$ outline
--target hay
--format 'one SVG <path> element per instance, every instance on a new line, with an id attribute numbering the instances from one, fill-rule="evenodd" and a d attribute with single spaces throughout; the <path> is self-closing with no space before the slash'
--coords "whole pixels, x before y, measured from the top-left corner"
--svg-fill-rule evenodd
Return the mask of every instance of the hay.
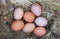
<path id="1" fill-rule="evenodd" d="M 59 31 L 60 27 L 59 28 L 60 24 L 60 0 L 0 0 L 0 39 L 40 39 L 40 38 L 40 37 L 36 37 L 33 33 L 28 34 L 24 33 L 21 31 L 17 32 L 13 32 L 10 27 L 12 21 L 14 21 L 13 16 L 13 12 L 16 7 L 21 7 L 25 9 L 25 11 L 30 11 L 30 8 L 31 4 L 36 3 L 40 4 L 42 8 L 42 16 L 46 17 L 49 21 L 49 22 L 46 28 L 47 30 L 47 34 L 46 35 L 42 37 L 41 38 L 42 39 L 60 39 L 60 29 Z"/>

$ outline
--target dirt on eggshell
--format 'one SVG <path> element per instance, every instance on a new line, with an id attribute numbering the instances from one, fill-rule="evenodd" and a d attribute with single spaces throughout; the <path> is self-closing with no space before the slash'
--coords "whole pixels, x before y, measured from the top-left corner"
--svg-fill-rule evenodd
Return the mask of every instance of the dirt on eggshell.
<path id="1" fill-rule="evenodd" d="M 0 0 L 0 39 L 60 39 L 60 0 L 14 0 L 16 1 L 10 0 L 3 0 L 5 1 L 1 0 L 3 1 Z M 33 33 L 27 34 L 22 31 L 17 32 L 13 32 L 10 27 L 11 24 L 14 20 L 13 16 L 13 12 L 16 7 L 23 7 L 25 11 L 30 11 L 30 7 L 32 3 L 33 5 L 33 3 L 37 3 L 41 5 L 42 9 L 42 16 L 46 17 L 48 20 L 49 21 L 47 26 L 45 27 L 47 30 L 47 34 L 45 36 L 41 37 L 36 37 Z M 25 21 L 22 19 L 21 19 L 21 20 Z M 4 5 L 4 3 L 5 3 L 5 4 Z"/>

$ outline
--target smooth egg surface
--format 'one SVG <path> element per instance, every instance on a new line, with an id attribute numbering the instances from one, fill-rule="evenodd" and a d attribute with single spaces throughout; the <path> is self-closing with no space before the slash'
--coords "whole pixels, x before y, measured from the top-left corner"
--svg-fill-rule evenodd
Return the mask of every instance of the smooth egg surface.
<path id="1" fill-rule="evenodd" d="M 16 8 L 14 11 L 14 19 L 17 19 L 18 20 L 22 18 L 24 13 L 24 12 L 23 8 L 19 7 L 20 8 Z"/>
<path id="2" fill-rule="evenodd" d="M 17 21 L 12 22 L 11 29 L 14 31 L 18 31 L 22 30 L 24 26 L 24 22 L 20 20 L 15 20 Z"/>
<path id="3" fill-rule="evenodd" d="M 46 33 L 46 29 L 43 27 L 38 27 L 34 30 L 34 34 L 39 37 L 44 36 Z"/>
<path id="4" fill-rule="evenodd" d="M 35 24 L 38 26 L 46 26 L 48 24 L 48 20 L 46 18 L 42 17 L 37 17 L 35 20 Z"/>
<path id="5" fill-rule="evenodd" d="M 35 24 L 33 23 L 29 23 L 25 24 L 25 27 L 23 28 L 23 32 L 27 33 L 31 33 L 35 28 Z"/>
<path id="6" fill-rule="evenodd" d="M 35 15 L 31 12 L 25 12 L 24 16 L 24 20 L 27 22 L 33 22 L 35 18 Z"/>
<path id="7" fill-rule="evenodd" d="M 41 14 L 41 6 L 38 4 L 32 4 L 31 9 L 31 10 L 36 16 L 40 16 Z"/>

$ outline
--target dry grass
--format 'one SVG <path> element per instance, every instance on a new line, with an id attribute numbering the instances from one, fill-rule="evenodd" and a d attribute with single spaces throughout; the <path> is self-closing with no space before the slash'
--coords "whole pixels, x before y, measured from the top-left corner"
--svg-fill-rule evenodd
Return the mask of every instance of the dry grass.
<path id="1" fill-rule="evenodd" d="M 60 27 L 60 0 L 14 0 L 14 1 L 12 0 L 8 1 L 10 0 L 4 0 L 7 2 L 3 3 L 4 2 L 0 0 L 0 39 L 40 39 L 40 36 L 39 38 L 38 36 L 37 38 L 33 33 L 27 34 L 22 32 L 24 31 L 14 32 L 12 31 L 10 27 L 12 21 L 14 21 L 13 14 L 14 9 L 17 7 L 22 7 L 26 10 L 24 11 L 30 11 L 30 8 L 31 4 L 36 3 L 40 4 L 42 8 L 42 16 L 46 17 L 49 21 L 49 22 L 46 28 L 47 30 L 47 34 L 45 36 L 41 37 L 43 39 L 60 39 L 60 29 L 59 31 Z"/>

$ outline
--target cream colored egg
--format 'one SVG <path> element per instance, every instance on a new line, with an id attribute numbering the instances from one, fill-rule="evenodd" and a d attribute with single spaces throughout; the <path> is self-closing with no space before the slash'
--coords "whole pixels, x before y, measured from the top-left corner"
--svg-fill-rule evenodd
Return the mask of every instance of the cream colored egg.
<path id="1" fill-rule="evenodd" d="M 14 19 L 17 19 L 18 20 L 22 18 L 23 16 L 24 11 L 23 8 L 19 7 L 20 8 L 16 8 L 14 12 Z"/>
<path id="2" fill-rule="evenodd" d="M 29 23 L 25 24 L 25 27 L 23 28 L 23 32 L 28 33 L 32 32 L 35 28 L 35 24 L 33 23 Z"/>

